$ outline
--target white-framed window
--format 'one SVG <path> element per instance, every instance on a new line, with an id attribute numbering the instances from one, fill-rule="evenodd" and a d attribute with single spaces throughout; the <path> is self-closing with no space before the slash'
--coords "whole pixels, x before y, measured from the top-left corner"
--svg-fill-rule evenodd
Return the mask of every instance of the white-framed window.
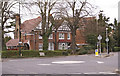
<path id="1" fill-rule="evenodd" d="M 67 38 L 68 39 L 70 39 L 70 33 L 68 33 Z"/>
<path id="2" fill-rule="evenodd" d="M 43 36 L 39 35 L 39 39 L 42 39 L 42 37 Z"/>
<path id="3" fill-rule="evenodd" d="M 59 43 L 59 48 L 60 50 L 64 50 L 68 49 L 68 44 L 66 43 Z"/>
<path id="4" fill-rule="evenodd" d="M 53 39 L 53 34 L 50 34 L 49 37 L 49 39 Z"/>
<path id="5" fill-rule="evenodd" d="M 64 39 L 64 33 L 59 33 L 59 39 Z"/>
<path id="6" fill-rule="evenodd" d="M 39 43 L 39 50 L 43 50 L 43 44 L 41 43 Z"/>
<path id="7" fill-rule="evenodd" d="M 53 43 L 49 43 L 48 51 L 49 50 L 54 50 L 54 44 Z"/>

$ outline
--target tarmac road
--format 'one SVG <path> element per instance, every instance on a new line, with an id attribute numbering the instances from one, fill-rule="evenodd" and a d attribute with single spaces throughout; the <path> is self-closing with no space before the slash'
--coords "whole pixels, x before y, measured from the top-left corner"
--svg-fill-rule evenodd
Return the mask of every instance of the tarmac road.
<path id="1" fill-rule="evenodd" d="M 115 74 L 115 69 L 119 68 L 118 67 L 118 53 L 112 53 L 112 55 L 108 57 L 103 58 L 102 56 L 102 58 L 98 57 L 96 57 L 92 54 L 93 55 L 86 55 L 70 56 L 59 57 L 43 58 L 30 58 L 14 59 L 3 59 L 2 66 L 2 74 Z"/>

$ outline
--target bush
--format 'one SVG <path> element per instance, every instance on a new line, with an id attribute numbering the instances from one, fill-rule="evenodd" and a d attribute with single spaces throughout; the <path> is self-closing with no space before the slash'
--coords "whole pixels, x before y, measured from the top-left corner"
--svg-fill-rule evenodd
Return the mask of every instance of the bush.
<path id="1" fill-rule="evenodd" d="M 120 47 L 114 47 L 113 52 L 117 52 L 120 51 Z"/>
<path id="2" fill-rule="evenodd" d="M 19 56 L 19 51 L 17 50 L 10 50 L 8 51 L 2 51 L 2 58 L 18 58 L 31 57 L 40 57 L 39 52 L 39 51 L 23 50 L 21 51 L 22 55 L 23 56 Z M 68 56 L 69 52 L 67 51 L 40 51 L 45 53 L 45 57 L 49 57 L 58 56 Z"/>
<path id="3" fill-rule="evenodd" d="M 79 48 L 81 49 L 77 50 L 77 54 L 80 55 L 87 54 L 88 52 L 88 50 L 83 49 L 85 48 Z"/>
<path id="4" fill-rule="evenodd" d="M 39 57 L 40 55 L 39 56 L 39 51 L 35 51 L 25 50 L 23 51 L 22 52 L 22 56 L 25 57 Z"/>
<path id="5" fill-rule="evenodd" d="M 68 55 L 67 51 L 42 51 L 46 54 L 44 55 L 50 57 L 55 56 L 67 56 Z"/>
<path id="6" fill-rule="evenodd" d="M 12 51 L 2 51 L 2 56 L 0 57 L 5 58 L 18 57 L 19 55 L 19 51 L 14 51 L 16 50 Z"/>
<path id="7" fill-rule="evenodd" d="M 39 51 L 35 51 L 27 50 L 23 50 L 21 51 L 22 55 L 23 56 L 19 56 L 19 51 L 17 50 L 11 50 L 7 51 L 2 51 L 2 58 L 13 58 L 26 57 L 39 57 Z"/>
<path id="8" fill-rule="evenodd" d="M 85 51 L 86 50 L 90 50 L 95 48 L 95 46 L 87 45 L 88 46 L 84 46 Z"/>

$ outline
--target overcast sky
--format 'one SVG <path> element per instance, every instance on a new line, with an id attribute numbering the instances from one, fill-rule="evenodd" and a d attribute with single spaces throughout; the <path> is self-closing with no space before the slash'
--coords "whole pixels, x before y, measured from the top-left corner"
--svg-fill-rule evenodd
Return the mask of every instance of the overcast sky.
<path id="1" fill-rule="evenodd" d="M 118 19 L 118 3 L 120 0 L 90 0 L 91 3 L 99 7 L 97 9 L 96 11 L 99 12 L 99 10 L 103 10 L 105 15 L 108 17 L 110 17 L 110 22 L 112 22 L 113 24 L 114 18 Z"/>
<path id="2" fill-rule="evenodd" d="M 102 10 L 105 11 L 102 13 L 106 15 L 104 16 L 110 17 L 110 22 L 113 23 L 114 19 L 114 18 L 118 19 L 118 3 L 120 0 L 88 0 L 92 5 L 97 6 L 97 9 L 94 11 L 97 15 L 101 9 Z M 34 18 L 38 17 L 36 16 L 38 15 L 26 15 L 22 16 L 22 22 L 29 19 Z M 38 11 L 34 9 L 32 9 L 35 11 Z M 21 12 L 22 14 L 22 11 Z"/>

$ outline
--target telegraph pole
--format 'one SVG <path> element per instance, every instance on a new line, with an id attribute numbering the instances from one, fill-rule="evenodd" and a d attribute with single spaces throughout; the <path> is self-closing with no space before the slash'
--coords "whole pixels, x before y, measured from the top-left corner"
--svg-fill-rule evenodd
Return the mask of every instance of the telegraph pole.
<path id="1" fill-rule="evenodd" d="M 108 28 L 106 28 L 106 40 L 104 41 L 106 41 L 107 53 L 109 56 L 109 51 L 108 44 L 109 40 L 108 35 L 107 31 L 108 33 Z"/>
<path id="2" fill-rule="evenodd" d="M 19 56 L 21 56 L 21 26 L 20 13 L 20 0 L 19 2 Z"/>
<path id="3" fill-rule="evenodd" d="M 2 18 L 1 20 L 2 17 L 2 1 L 0 1 L 0 51 L 2 51 L 2 23 L 1 25 L 2 21 L 1 22 Z"/>

